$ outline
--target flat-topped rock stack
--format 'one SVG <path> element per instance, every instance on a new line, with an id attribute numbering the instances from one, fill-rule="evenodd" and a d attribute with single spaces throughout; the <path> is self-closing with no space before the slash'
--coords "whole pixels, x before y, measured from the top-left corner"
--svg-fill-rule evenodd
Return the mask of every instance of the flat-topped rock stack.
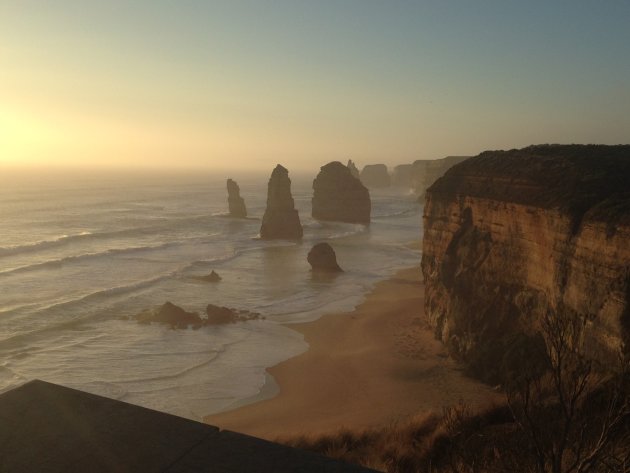
<path id="1" fill-rule="evenodd" d="M 263 218 L 260 233 L 261 239 L 301 239 L 303 235 L 303 231 L 299 217 L 298 212 L 294 207 L 294 201 L 291 194 L 291 182 L 288 176 L 288 170 L 279 164 L 273 171 L 268 184 L 267 205 Z"/>
<path id="2" fill-rule="evenodd" d="M 338 221 L 352 223 L 370 224 L 371 203 L 368 189 L 362 184 L 360 180 L 353 176 L 350 169 L 339 162 L 334 161 L 323 166 L 313 183 L 312 215 L 315 219 L 327 221 Z"/>
<path id="3" fill-rule="evenodd" d="M 244 200 L 240 195 L 240 189 L 237 183 L 233 179 L 228 179 L 227 182 L 228 199 L 229 211 L 230 216 L 238 218 L 243 218 L 247 217 L 247 212 Z"/>
<path id="4" fill-rule="evenodd" d="M 375 164 L 373 165 L 367 165 L 361 170 L 360 178 L 363 184 L 369 188 L 381 188 L 390 187 L 391 181 L 386 164 Z"/>

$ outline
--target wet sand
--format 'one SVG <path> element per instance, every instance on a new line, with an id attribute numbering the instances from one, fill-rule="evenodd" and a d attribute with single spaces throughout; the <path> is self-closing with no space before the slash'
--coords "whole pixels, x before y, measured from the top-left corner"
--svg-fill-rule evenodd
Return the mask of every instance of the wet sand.
<path id="1" fill-rule="evenodd" d="M 229 429 L 269 439 L 306 433 L 315 434 L 335 431 L 342 427 L 356 429 L 385 425 L 431 411 L 440 413 L 443 408 L 463 400 L 475 408 L 500 400 L 501 396 L 488 387 L 463 375 L 461 367 L 447 356 L 444 347 L 434 337 L 424 318 L 423 303 L 424 292 L 419 267 L 402 270 L 390 279 L 379 282 L 363 303 L 350 312 L 327 315 L 313 322 L 289 326 L 303 334 L 310 346 L 309 350 L 268 370 L 281 388 L 277 396 L 223 413 L 207 416 L 204 420 L 223 429 Z"/>

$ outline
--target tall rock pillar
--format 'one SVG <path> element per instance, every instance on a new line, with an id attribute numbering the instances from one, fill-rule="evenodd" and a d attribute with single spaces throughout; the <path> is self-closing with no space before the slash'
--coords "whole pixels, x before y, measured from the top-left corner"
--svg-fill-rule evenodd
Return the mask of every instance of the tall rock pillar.
<path id="1" fill-rule="evenodd" d="M 277 165 L 271 175 L 268 185 L 267 206 L 264 214 L 260 231 L 260 235 L 262 239 L 301 239 L 303 235 L 303 231 L 297 210 L 294 207 L 294 201 L 291 194 L 291 182 L 288 176 L 288 170 L 281 165 Z"/>

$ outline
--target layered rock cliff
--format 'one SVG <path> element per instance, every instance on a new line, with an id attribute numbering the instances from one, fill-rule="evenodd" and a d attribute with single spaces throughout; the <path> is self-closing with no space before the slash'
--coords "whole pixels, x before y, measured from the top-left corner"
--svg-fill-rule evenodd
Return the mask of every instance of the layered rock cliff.
<path id="1" fill-rule="evenodd" d="M 620 349 L 622 342 L 629 340 L 630 314 L 630 146 L 543 145 L 508 151 L 485 152 L 453 167 L 427 190 L 424 212 L 424 233 L 422 267 L 425 283 L 425 303 L 427 316 L 437 335 L 457 357 L 479 366 L 498 363 L 511 334 L 535 331 L 543 315 L 566 315 L 583 321 L 585 327 L 583 343 L 597 356 L 604 359 Z"/>
<path id="2" fill-rule="evenodd" d="M 299 217 L 298 212 L 294 207 L 294 202 L 291 192 L 291 182 L 288 176 L 288 170 L 282 166 L 278 164 L 273 171 L 268 184 L 267 205 L 263 218 L 260 233 L 261 239 L 301 239 L 303 235 L 303 231 Z"/>
<path id="3" fill-rule="evenodd" d="M 240 189 L 237 183 L 231 179 L 228 179 L 227 182 L 228 200 L 229 210 L 230 216 L 240 218 L 245 218 L 247 214 L 246 208 L 244 200 L 240 195 Z"/>
<path id="4" fill-rule="evenodd" d="M 319 220 L 370 224 L 371 203 L 368 189 L 356 178 L 352 174 L 350 169 L 339 162 L 334 161 L 320 168 L 320 172 L 313 182 L 312 217 Z"/>
<path id="5" fill-rule="evenodd" d="M 360 178 L 363 184 L 369 188 L 376 188 L 389 187 L 391 182 L 387 167 L 385 164 L 375 164 L 373 165 L 367 165 L 361 170 Z"/>

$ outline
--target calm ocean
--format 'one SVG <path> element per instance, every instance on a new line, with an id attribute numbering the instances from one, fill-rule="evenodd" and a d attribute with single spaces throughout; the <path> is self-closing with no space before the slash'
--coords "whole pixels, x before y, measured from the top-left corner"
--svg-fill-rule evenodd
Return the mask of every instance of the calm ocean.
<path id="1" fill-rule="evenodd" d="M 194 419 L 225 409 L 259 393 L 266 381 L 265 368 L 307 350 L 301 335 L 283 325 L 315 319 L 326 312 L 352 309 L 376 282 L 393 274 L 397 269 L 420 263 L 419 252 L 407 246 L 420 238 L 422 209 L 414 197 L 399 189 L 372 191 L 372 226 L 316 222 L 310 216 L 313 176 L 292 176 L 292 190 L 304 229 L 303 243 L 283 241 L 267 242 L 256 239 L 266 201 L 267 175 L 144 175 L 139 173 L 123 176 L 97 174 L 61 176 L 2 176 L 0 200 L 0 392 L 34 377 Z M 192 330 L 173 330 L 157 325 L 141 325 L 123 318 L 167 301 L 203 314 L 208 303 L 260 312 L 267 319 Z M 331 243 L 345 272 L 332 280 L 313 279 L 305 256 L 313 244 L 322 241 Z M 237 221 L 226 217 L 227 203 L 225 180 L 228 176 L 238 181 L 251 218 Z M 206 283 L 193 278 L 216 270 L 224 279 L 218 284 Z"/>

